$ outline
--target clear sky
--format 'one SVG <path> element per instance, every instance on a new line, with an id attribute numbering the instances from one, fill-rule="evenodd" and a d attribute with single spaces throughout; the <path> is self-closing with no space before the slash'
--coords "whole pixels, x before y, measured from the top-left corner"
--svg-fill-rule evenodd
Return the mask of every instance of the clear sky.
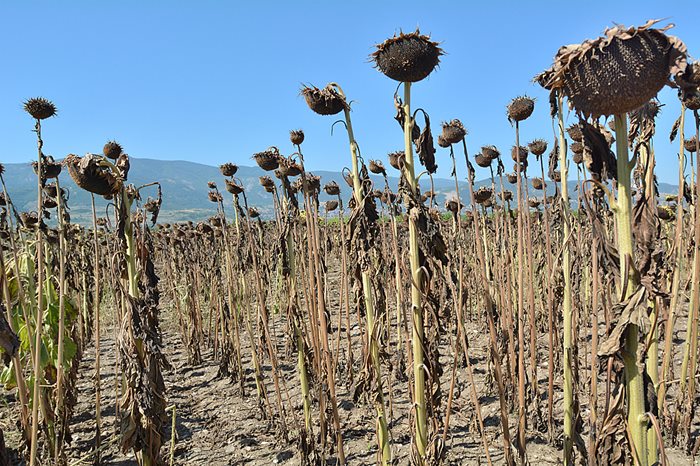
<path id="1" fill-rule="evenodd" d="M 441 121 L 460 118 L 469 131 L 468 142 L 472 153 L 485 144 L 495 144 L 505 153 L 514 142 L 514 132 L 506 119 L 505 108 L 511 98 L 525 94 L 538 99 L 534 116 L 522 125 L 523 142 L 539 137 L 552 140 L 546 92 L 531 82 L 534 75 L 548 67 L 559 46 L 596 37 L 615 22 L 635 26 L 655 17 L 677 24 L 671 32 L 684 40 L 690 52 L 700 49 L 696 1 L 536 2 L 378 2 L 315 2 L 123 1 L 3 1 L 0 5 L 0 37 L 2 44 L 0 83 L 0 162 L 27 162 L 36 155 L 31 118 L 22 111 L 22 100 L 39 95 L 53 100 L 61 113 L 44 124 L 45 153 L 61 158 L 69 153 L 97 152 L 108 139 L 117 139 L 131 156 L 194 161 L 214 165 L 229 161 L 252 166 L 251 155 L 275 144 L 286 154 L 292 152 L 287 131 L 300 128 L 306 132 L 305 155 L 310 170 L 338 170 L 350 163 L 346 136 L 338 125 L 333 136 L 330 128 L 336 118 L 313 115 L 298 92 L 303 82 L 321 86 L 336 80 L 353 102 L 353 124 L 364 158 L 386 159 L 386 153 L 403 147 L 401 131 L 394 119 L 392 96 L 397 84 L 374 69 L 368 59 L 374 45 L 400 30 L 409 31 L 419 26 L 447 51 L 439 68 L 426 80 L 413 86 L 413 103 L 429 112 L 436 136 Z M 668 132 L 680 109 L 674 91 L 666 90 L 659 95 L 665 106 L 657 128 L 658 177 L 664 182 L 677 182 L 677 146 L 668 144 Z M 444 150 L 438 149 L 439 176 L 450 176 L 449 158 Z"/>

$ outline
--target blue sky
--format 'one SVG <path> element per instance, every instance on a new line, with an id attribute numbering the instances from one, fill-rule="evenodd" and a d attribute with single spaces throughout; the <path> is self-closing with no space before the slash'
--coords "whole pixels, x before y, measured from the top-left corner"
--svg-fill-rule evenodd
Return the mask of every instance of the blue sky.
<path id="1" fill-rule="evenodd" d="M 685 41 L 691 53 L 700 47 L 700 32 L 696 24 L 696 2 L 619 1 L 615 2 L 320 2 L 126 1 L 3 2 L 0 7 L 0 37 L 4 43 L 0 79 L 0 162 L 29 162 L 36 154 L 31 118 L 22 111 L 22 100 L 39 95 L 55 101 L 60 115 L 44 124 L 45 152 L 56 157 L 99 151 L 108 138 L 119 140 L 131 156 L 194 161 L 214 165 L 229 161 L 252 166 L 251 155 L 275 144 L 285 154 L 292 152 L 287 131 L 301 127 L 306 133 L 305 156 L 310 170 L 338 170 L 350 163 L 347 139 L 340 128 L 331 136 L 332 117 L 315 116 L 298 93 L 302 82 L 322 86 L 331 80 L 339 83 L 353 102 L 353 124 L 364 158 L 386 159 L 387 152 L 402 148 L 402 132 L 394 120 L 392 96 L 397 84 L 374 69 L 368 59 L 374 45 L 402 29 L 407 32 L 418 26 L 446 49 L 440 67 L 426 80 L 413 86 L 413 103 L 428 111 L 437 134 L 440 122 L 459 117 L 469 130 L 468 143 L 472 152 L 489 143 L 507 152 L 514 141 L 514 132 L 506 119 L 505 108 L 511 98 L 525 94 L 538 99 L 534 116 L 522 125 L 523 142 L 539 137 L 552 140 L 546 92 L 531 82 L 534 75 L 549 66 L 559 46 L 595 37 L 614 22 L 633 26 L 653 17 L 677 24 L 671 32 Z M 663 181 L 677 182 L 677 147 L 668 143 L 668 133 L 680 107 L 673 91 L 665 90 L 659 95 L 665 106 L 657 128 L 658 177 Z M 446 151 L 438 149 L 439 176 L 450 176 L 450 163 Z"/>

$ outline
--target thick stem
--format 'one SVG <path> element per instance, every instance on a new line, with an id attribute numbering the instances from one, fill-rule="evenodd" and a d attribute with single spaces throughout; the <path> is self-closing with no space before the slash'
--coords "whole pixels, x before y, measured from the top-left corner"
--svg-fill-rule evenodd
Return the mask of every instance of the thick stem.
<path id="1" fill-rule="evenodd" d="M 382 380 L 381 375 L 381 362 L 379 352 L 379 342 L 376 329 L 376 320 L 371 276 L 368 271 L 363 270 L 361 276 L 366 311 L 367 327 L 369 335 L 370 352 L 377 389 L 375 408 L 377 412 L 377 434 L 382 464 L 385 466 L 391 462 L 391 454 L 388 427 L 385 412 L 385 406 Z M 364 199 L 364 195 L 359 174 L 359 169 L 357 145 L 354 136 L 349 109 L 344 110 L 351 154 L 353 189 L 357 208 L 361 208 Z"/>
<path id="2" fill-rule="evenodd" d="M 620 258 L 620 268 L 622 272 L 620 286 L 620 301 L 624 302 L 635 292 L 637 284 L 635 278 L 633 268 L 633 251 L 634 245 L 632 233 L 631 178 L 632 164 L 629 159 L 628 150 L 627 120 L 624 114 L 614 116 L 615 126 L 617 155 L 618 193 L 615 212 L 618 242 L 618 250 Z M 630 324 L 625 332 L 625 343 L 623 351 L 624 370 L 627 388 L 628 404 L 628 422 L 634 449 L 639 460 L 640 466 L 648 466 L 647 435 L 647 419 L 645 415 L 643 378 L 638 366 L 637 356 L 639 340 L 639 327 L 634 324 Z"/>
<path id="3" fill-rule="evenodd" d="M 418 232 L 416 221 L 413 215 L 408 214 L 409 234 L 409 253 L 411 276 L 412 329 L 412 341 L 415 415 L 415 436 L 416 448 L 421 465 L 425 459 L 427 442 L 427 426 L 426 413 L 424 357 L 423 352 L 424 330 L 423 323 L 421 279 L 421 267 L 419 257 Z M 411 136 L 414 123 L 410 106 L 411 82 L 403 82 L 404 90 L 403 112 L 405 116 L 404 129 L 405 158 L 404 171 L 413 198 L 417 198 L 417 183 Z"/>
<path id="4" fill-rule="evenodd" d="M 563 246 L 562 257 L 564 284 L 563 309 L 564 381 L 564 465 L 573 465 L 574 411 L 573 386 L 573 349 L 572 302 L 571 261 L 569 245 L 570 227 L 569 220 L 570 208 L 568 190 L 568 172 L 565 135 L 561 96 L 559 96 L 558 115 L 559 161 L 562 185 L 561 190 L 563 214 Z"/>

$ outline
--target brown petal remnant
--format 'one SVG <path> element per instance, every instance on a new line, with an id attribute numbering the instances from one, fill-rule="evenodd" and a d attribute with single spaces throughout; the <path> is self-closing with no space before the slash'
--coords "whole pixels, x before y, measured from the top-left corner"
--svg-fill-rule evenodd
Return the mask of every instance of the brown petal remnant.
<path id="1" fill-rule="evenodd" d="M 320 89 L 314 86 L 309 87 L 305 86 L 301 89 L 301 93 L 304 97 L 310 109 L 316 113 L 322 115 L 335 115 L 348 108 L 348 105 L 343 97 L 332 86 L 328 85 L 324 88 Z"/>
<path id="2" fill-rule="evenodd" d="M 238 166 L 232 163 L 224 163 L 219 167 L 220 169 L 221 174 L 226 177 L 230 177 L 235 175 L 238 169 Z"/>
<path id="3" fill-rule="evenodd" d="M 291 130 L 290 133 L 290 141 L 291 141 L 293 145 L 297 145 L 297 146 L 302 144 L 305 138 L 305 136 L 303 130 L 299 129 L 300 130 Z"/>
<path id="4" fill-rule="evenodd" d="M 207 184 L 208 188 L 211 189 L 216 189 L 217 187 L 216 183 L 212 181 L 209 181 Z"/>
<path id="5" fill-rule="evenodd" d="M 265 151 L 253 154 L 253 157 L 260 168 L 266 171 L 271 171 L 277 169 L 279 166 L 281 157 L 279 151 L 276 147 L 271 147 Z"/>
<path id="6" fill-rule="evenodd" d="M 516 147 L 518 146 L 513 146 L 511 150 L 511 154 L 513 161 L 517 162 L 521 162 L 527 164 L 527 160 L 528 150 L 526 147 L 522 146 Z"/>
<path id="7" fill-rule="evenodd" d="M 529 151 L 539 158 L 543 154 L 544 154 L 547 149 L 547 142 L 542 139 L 536 139 L 529 143 L 528 146 Z"/>
<path id="8" fill-rule="evenodd" d="M 507 107 L 507 114 L 509 122 L 520 122 L 530 117 L 534 110 L 535 100 L 526 96 L 519 96 L 512 100 L 510 104 Z"/>
<path id="9" fill-rule="evenodd" d="M 42 97 L 28 99 L 24 104 L 24 110 L 37 120 L 43 120 L 55 116 L 57 112 L 56 106 L 48 100 Z"/>
<path id="10" fill-rule="evenodd" d="M 118 142 L 114 141 L 108 141 L 103 147 L 103 155 L 108 158 L 114 160 L 118 159 L 120 155 L 124 152 L 122 146 Z"/>
<path id="11" fill-rule="evenodd" d="M 685 72 L 687 66 L 686 47 L 681 40 L 665 33 L 672 25 L 659 29 L 652 28 L 659 20 L 651 20 L 642 26 L 627 28 L 622 25 L 607 29 L 604 36 L 593 40 L 588 40 L 579 45 L 571 45 L 560 48 L 555 57 L 553 66 L 536 77 L 539 84 L 551 91 L 560 91 L 568 97 L 570 106 L 584 117 L 596 117 L 627 113 L 640 107 L 656 95 L 668 81 L 670 75 L 678 76 Z"/>
<path id="12" fill-rule="evenodd" d="M 340 193 L 340 189 L 338 185 L 335 181 L 331 181 L 326 184 L 325 184 L 323 188 L 325 192 L 329 195 L 339 195 Z"/>
<path id="13" fill-rule="evenodd" d="M 88 154 L 83 157 L 79 157 L 71 153 L 64 159 L 64 163 L 67 167 L 71 177 L 78 186 L 85 190 L 98 195 L 107 196 L 116 194 L 123 187 L 123 180 L 107 161 L 99 156 Z"/>
<path id="14" fill-rule="evenodd" d="M 244 190 L 244 188 L 234 182 L 227 179 L 226 181 L 225 179 L 226 190 L 230 193 L 236 195 L 241 194 Z"/>
<path id="15" fill-rule="evenodd" d="M 426 78 L 435 68 L 439 63 L 439 57 L 444 53 L 437 42 L 431 41 L 429 36 L 421 35 L 418 29 L 416 31 L 408 34 L 401 33 L 377 45 L 377 49 L 371 56 L 377 68 L 388 77 L 399 82 L 417 82 Z"/>
<path id="16" fill-rule="evenodd" d="M 447 144 L 455 144 L 461 142 L 467 134 L 467 132 L 460 120 L 454 119 L 449 122 L 442 123 L 442 132 L 441 136 Z"/>
<path id="17" fill-rule="evenodd" d="M 405 160 L 405 155 L 404 151 L 396 151 L 388 154 L 388 159 L 391 166 L 397 170 L 401 170 L 404 164 Z"/>

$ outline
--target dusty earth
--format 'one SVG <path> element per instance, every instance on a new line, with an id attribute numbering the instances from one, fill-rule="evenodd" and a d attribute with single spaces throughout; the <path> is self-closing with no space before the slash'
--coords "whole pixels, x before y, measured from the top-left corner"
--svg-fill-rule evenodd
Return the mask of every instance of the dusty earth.
<path id="1" fill-rule="evenodd" d="M 282 316 L 273 314 L 271 318 L 284 382 L 284 398 L 290 397 L 295 414 L 287 412 L 291 441 L 281 441 L 259 407 L 256 398 L 249 343 L 244 338 L 245 397 L 241 396 L 238 382 L 221 376 L 210 344 L 202 344 L 202 364 L 190 365 L 172 310 L 166 310 L 162 317 L 165 354 L 172 367 L 164 372 L 168 405 L 175 407 L 176 416 L 174 464 L 218 466 L 231 465 L 299 465 L 301 461 L 294 440 L 297 422 L 301 422 L 302 405 L 294 358 L 286 353 L 287 338 L 283 333 Z M 374 438 L 374 409 L 370 404 L 353 402 L 354 387 L 344 375 L 343 366 L 346 355 L 342 352 L 337 386 L 340 416 L 347 460 L 350 465 L 376 465 L 376 446 Z M 455 396 L 446 447 L 446 465 L 470 465 L 487 464 L 474 412 L 466 370 L 460 366 L 457 372 Z M 470 345 L 470 354 L 491 457 L 494 464 L 504 464 L 498 400 L 495 384 L 487 374 L 487 336 L 477 318 L 466 327 Z M 95 434 L 94 367 L 94 347 L 90 346 L 85 351 L 79 372 L 78 401 L 71 424 L 73 439 L 67 450 L 70 466 L 94 463 L 92 452 Z M 105 321 L 101 340 L 103 445 L 101 465 L 137 465 L 132 452 L 121 453 L 117 446 L 118 427 L 115 421 L 115 344 L 113 331 Z M 386 393 L 395 464 L 409 465 L 411 446 L 407 382 L 398 380 L 387 363 L 383 369 L 387 385 L 391 385 L 391 396 Z M 547 432 L 539 432 L 531 418 L 528 422 L 528 459 L 531 465 L 561 465 L 561 437 L 548 442 Z M 8 448 L 16 447 L 18 441 L 16 427 L 17 405 L 12 392 L 1 392 L 0 397 L 0 423 Z M 547 362 L 546 341 L 543 336 L 539 344 L 539 381 L 542 410 L 546 408 Z M 441 346 L 442 361 L 445 372 L 442 379 L 443 401 L 447 401 L 453 356 L 451 342 L 446 339 Z M 678 450 L 667 448 L 670 465 L 692 465 L 692 459 Z M 561 380 L 555 380 L 555 423 L 562 419 Z M 167 464 L 170 458 L 171 436 L 168 422 L 161 452 Z M 356 370 L 360 351 L 360 330 L 355 324 L 352 329 Z M 264 362 L 265 382 L 274 406 L 274 387 L 270 373 L 269 361 Z M 515 433 L 516 417 L 510 416 L 511 436 Z M 581 408 L 586 419 L 587 400 L 581 400 Z M 313 412 L 313 420 L 318 423 L 318 412 Z M 335 464 L 335 458 L 330 456 L 327 464 Z M 334 323 L 332 339 L 338 334 Z M 345 346 L 343 326 L 341 349 Z M 678 321 L 679 333 L 684 322 Z M 585 341 L 580 352 L 586 351 Z"/>

